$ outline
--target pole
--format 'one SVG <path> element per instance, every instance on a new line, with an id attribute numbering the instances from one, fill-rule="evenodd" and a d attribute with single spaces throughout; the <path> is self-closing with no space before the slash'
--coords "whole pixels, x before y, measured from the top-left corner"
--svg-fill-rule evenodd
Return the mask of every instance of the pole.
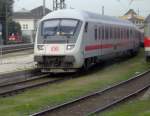
<path id="1" fill-rule="evenodd" d="M 138 17 L 140 15 L 140 11 L 138 7 Z"/>
<path id="2" fill-rule="evenodd" d="M 3 52 L 2 45 L 0 45 L 0 60 L 1 58 L 0 62 L 1 60 L 0 64 L 4 63 L 3 62 Z"/>
<path id="3" fill-rule="evenodd" d="M 43 1 L 43 16 L 45 16 L 45 5 L 46 1 L 44 0 Z"/>
<path id="4" fill-rule="evenodd" d="M 53 11 L 56 10 L 60 9 L 64 9 L 66 7 L 65 2 L 65 0 L 53 0 Z"/>
<path id="5" fill-rule="evenodd" d="M 5 7 L 5 34 L 6 32 L 5 40 L 5 44 L 7 44 L 8 34 L 8 8 L 7 4 L 8 0 L 6 0 Z"/>
<path id="6" fill-rule="evenodd" d="M 1 61 L 0 64 L 2 64 L 2 52 L 3 54 L 2 47 L 3 44 L 2 39 L 2 24 L 0 22 L 0 57 Z"/>
<path id="7" fill-rule="evenodd" d="M 102 15 L 104 15 L 104 10 L 105 10 L 103 5 L 102 8 Z"/>

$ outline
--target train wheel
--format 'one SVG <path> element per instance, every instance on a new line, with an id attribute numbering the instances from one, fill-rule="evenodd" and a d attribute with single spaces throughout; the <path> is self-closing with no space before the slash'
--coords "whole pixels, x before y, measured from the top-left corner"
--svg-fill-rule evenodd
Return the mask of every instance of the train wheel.
<path id="1" fill-rule="evenodd" d="M 130 50 L 130 56 L 132 57 L 136 56 L 138 52 L 134 50 Z"/>
<path id="2" fill-rule="evenodd" d="M 85 60 L 82 70 L 83 68 L 83 71 L 87 71 L 89 68 L 91 64 L 90 60 L 88 59 Z"/>

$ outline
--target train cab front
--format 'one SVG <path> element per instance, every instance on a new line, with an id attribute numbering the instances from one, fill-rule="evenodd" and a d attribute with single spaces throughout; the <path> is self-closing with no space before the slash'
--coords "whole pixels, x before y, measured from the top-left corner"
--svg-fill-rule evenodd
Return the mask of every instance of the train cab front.
<path id="1" fill-rule="evenodd" d="M 81 21 L 73 19 L 52 19 L 48 20 L 42 21 L 39 27 L 38 34 L 36 38 L 36 42 L 34 52 L 34 61 L 37 62 L 37 67 L 41 69 L 43 73 L 44 72 L 72 72 L 76 71 L 76 67 L 78 67 L 78 65 L 76 62 L 78 58 L 77 51 L 78 48 L 76 42 L 77 42 L 81 27 Z"/>

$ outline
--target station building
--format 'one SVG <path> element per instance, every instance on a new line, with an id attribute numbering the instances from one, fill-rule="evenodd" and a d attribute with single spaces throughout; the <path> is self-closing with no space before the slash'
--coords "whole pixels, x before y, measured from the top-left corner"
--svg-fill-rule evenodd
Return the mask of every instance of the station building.
<path id="1" fill-rule="evenodd" d="M 129 20 L 130 21 L 138 27 L 139 29 L 143 29 L 144 25 L 144 20 L 146 19 L 142 16 L 138 16 L 140 15 L 137 13 L 132 9 L 131 9 L 122 16 L 119 17 L 122 19 Z M 144 30 L 140 30 L 142 31 Z"/>
<path id="2" fill-rule="evenodd" d="M 35 35 L 37 28 L 38 22 L 43 16 L 43 6 L 39 6 L 39 7 L 33 9 L 29 11 L 25 9 L 24 8 L 17 12 L 14 12 L 13 15 L 13 19 L 14 21 L 19 23 L 21 25 L 22 35 L 23 37 L 28 38 L 28 41 L 32 42 L 30 43 L 34 42 Z M 45 8 L 45 14 L 49 14 L 48 13 L 52 11 L 47 8 Z"/>

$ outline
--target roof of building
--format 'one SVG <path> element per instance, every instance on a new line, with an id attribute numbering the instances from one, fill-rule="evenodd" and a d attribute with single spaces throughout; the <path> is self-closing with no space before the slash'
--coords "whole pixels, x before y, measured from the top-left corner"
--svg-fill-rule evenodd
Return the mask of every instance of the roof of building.
<path id="1" fill-rule="evenodd" d="M 127 16 L 120 16 L 120 18 L 127 20 L 133 19 L 144 20 L 144 17 L 140 16 L 129 16 L 125 15 Z"/>
<path id="2" fill-rule="evenodd" d="M 33 15 L 31 14 L 33 13 L 27 12 L 16 12 L 14 13 L 13 14 L 13 18 L 18 19 L 34 19 Z"/>
<path id="3" fill-rule="evenodd" d="M 126 13 L 124 14 L 126 15 L 130 15 L 128 14 L 137 15 L 137 13 L 132 9 L 131 9 Z"/>
<path id="4" fill-rule="evenodd" d="M 144 17 L 137 15 L 137 13 L 132 9 L 130 9 L 127 13 L 126 12 L 124 16 L 120 16 L 120 18 L 127 20 L 130 20 L 135 19 L 144 21 Z"/>
<path id="5" fill-rule="evenodd" d="M 33 9 L 29 11 L 23 12 L 25 11 L 21 11 L 15 12 L 13 14 L 13 18 L 16 19 L 41 19 L 43 16 L 43 6 L 39 6 L 39 7 Z M 45 14 L 49 14 L 48 13 L 52 11 L 47 8 L 45 8 Z"/>
<path id="6" fill-rule="evenodd" d="M 43 16 L 43 6 L 40 6 L 36 8 L 31 10 L 30 12 L 32 13 L 35 18 L 41 19 Z M 48 13 L 52 11 L 47 8 L 45 8 L 45 14 L 49 14 Z"/>

